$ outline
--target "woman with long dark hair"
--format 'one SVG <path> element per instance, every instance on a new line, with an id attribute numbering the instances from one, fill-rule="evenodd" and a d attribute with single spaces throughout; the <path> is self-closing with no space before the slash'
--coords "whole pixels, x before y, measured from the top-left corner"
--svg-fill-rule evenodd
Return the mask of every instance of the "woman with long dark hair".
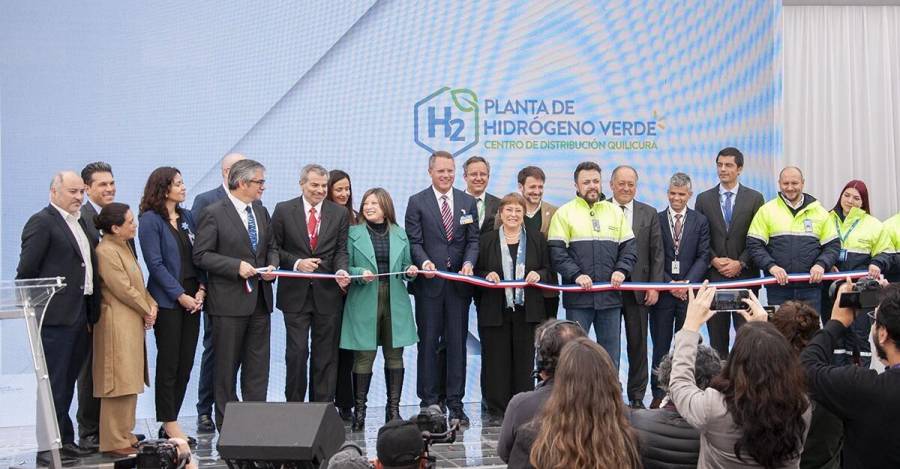
<path id="1" fill-rule="evenodd" d="M 530 465 L 539 469 L 596 468 L 621 469 L 641 468 L 641 464 L 636 437 L 625 414 L 625 406 L 616 368 L 608 354 L 598 343 L 581 336 L 563 346 L 555 372 L 553 390 L 540 412 L 529 425 L 536 435 L 530 454 Z"/>
<path id="2" fill-rule="evenodd" d="M 193 241 L 196 228 L 190 211 L 179 206 L 187 198 L 184 181 L 178 169 L 171 167 L 161 167 L 154 170 L 148 178 L 140 204 L 139 239 L 144 260 L 149 272 L 148 290 L 159 305 L 160 311 L 154 330 L 158 350 L 155 383 L 156 419 L 163 423 L 159 431 L 159 438 L 175 437 L 185 439 L 195 445 L 195 440 L 184 433 L 178 424 L 177 419 L 185 395 L 193 364 L 200 326 L 200 313 L 206 294 L 203 273 L 193 265 Z"/>
<path id="3" fill-rule="evenodd" d="M 715 294 L 715 288 L 704 285 L 694 297 L 693 290 L 689 290 L 689 303 L 684 327 L 676 334 L 669 393 L 681 415 L 702 434 L 698 467 L 761 468 L 797 468 L 810 423 L 811 409 L 805 390 L 805 377 L 798 358 L 784 336 L 771 324 L 751 320 L 739 329 L 732 351 L 721 372 L 706 390 L 698 389 L 694 379 L 695 358 L 700 340 L 699 328 L 716 312 L 709 309 Z"/>
<path id="4" fill-rule="evenodd" d="M 834 224 L 841 246 L 838 259 L 832 270 L 845 272 L 857 270 L 868 270 L 872 278 L 878 278 L 882 270 L 870 261 L 885 248 L 877 245 L 882 228 L 882 223 L 870 213 L 869 196 L 866 184 L 859 180 L 851 180 L 844 186 L 833 208 L 829 213 L 829 223 Z M 835 364 L 842 365 L 852 362 L 868 368 L 871 360 L 868 341 L 871 324 L 869 316 L 864 313 L 859 315 L 843 337 L 838 347 L 843 353 L 836 352 L 834 356 Z M 830 319 L 834 298 L 829 294 L 831 282 L 827 282 L 822 289 L 822 310 L 823 324 Z"/>
<path id="5" fill-rule="evenodd" d="M 338 355 L 335 404 L 343 421 L 351 421 L 353 416 L 354 400 L 354 390 L 352 376 L 354 357 L 353 351 L 339 348 Z M 349 226 L 357 224 L 358 214 L 353 208 L 352 186 L 349 174 L 339 169 L 329 171 L 326 199 L 346 208 L 348 212 Z"/>

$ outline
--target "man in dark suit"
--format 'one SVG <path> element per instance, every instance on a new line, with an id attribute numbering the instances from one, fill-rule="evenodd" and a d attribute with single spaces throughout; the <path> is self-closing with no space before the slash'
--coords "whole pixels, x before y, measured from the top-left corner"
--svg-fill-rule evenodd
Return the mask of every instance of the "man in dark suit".
<path id="1" fill-rule="evenodd" d="M 445 392 L 451 418 L 467 426 L 468 418 L 461 408 L 465 390 L 466 364 L 466 343 L 468 327 L 468 307 L 472 294 L 472 288 L 464 283 L 446 281 L 424 271 L 424 277 L 410 283 L 411 292 L 415 295 L 416 319 L 419 337 L 417 366 L 418 370 L 417 392 L 423 408 L 438 404 L 440 395 Z M 426 271 L 443 270 L 471 276 L 478 256 L 479 229 L 475 199 L 461 191 L 454 189 L 455 167 L 453 155 L 439 150 L 429 157 L 429 174 L 433 180 L 430 187 L 410 197 L 405 215 L 405 227 L 409 238 L 413 262 Z M 446 387 L 441 390 L 438 358 L 439 344 L 442 337 L 446 348 Z"/>
<path id="2" fill-rule="evenodd" d="M 285 397 L 288 402 L 302 402 L 307 392 L 307 360 L 310 356 L 309 344 L 311 332 L 311 355 L 309 379 L 316 384 L 311 389 L 310 402 L 333 402 L 336 389 L 338 345 L 341 325 L 341 289 L 350 285 L 348 277 L 335 280 L 318 279 L 280 278 L 276 306 L 283 311 L 286 331 L 286 378 Z M 272 231 L 278 251 L 281 269 L 304 272 L 335 273 L 346 276 L 348 267 L 347 239 L 348 233 L 347 209 L 326 199 L 329 173 L 321 165 L 311 164 L 301 169 L 300 180 L 302 196 L 277 204 L 272 217 Z"/>
<path id="3" fill-rule="evenodd" d="M 746 246 L 746 238 L 751 221 L 758 210 L 764 203 L 762 193 L 738 183 L 744 162 L 743 154 L 737 148 L 729 147 L 721 150 L 716 159 L 718 176 L 720 181 L 718 185 L 698 195 L 695 205 L 696 211 L 704 215 L 709 223 L 711 264 L 706 276 L 711 282 L 760 277 L 759 268 L 753 264 Z M 735 330 L 747 321 L 737 312 L 722 312 L 715 315 L 707 322 L 710 344 L 722 358 L 727 357 L 729 352 L 730 332 L 732 320 Z M 752 289 L 758 294 L 759 286 Z"/>
<path id="4" fill-rule="evenodd" d="M 77 379 L 86 359 L 89 337 L 88 328 L 99 319 L 99 278 L 96 273 L 95 240 L 87 235 L 86 220 L 82 219 L 80 211 L 84 198 L 85 184 L 79 175 L 69 170 L 55 175 L 50 187 L 50 204 L 30 218 L 23 229 L 20 256 L 16 279 L 28 279 L 64 276 L 66 287 L 55 294 L 47 306 L 42 321 L 41 336 L 62 445 L 61 456 L 64 465 L 75 465 L 77 458 L 92 453 L 74 444 L 74 429 L 69 414 Z M 50 452 L 40 451 L 37 458 L 37 465 L 49 465 Z"/>
<path id="5" fill-rule="evenodd" d="M 636 170 L 629 166 L 619 166 L 612 171 L 610 186 L 613 196 L 611 202 L 622 210 L 635 236 L 637 259 L 628 280 L 636 282 L 663 282 L 663 252 L 659 219 L 656 211 L 653 207 L 635 200 L 638 178 Z M 657 303 L 660 292 L 653 290 L 645 291 L 623 292 L 623 310 L 629 366 L 628 379 L 626 388 L 630 407 L 637 409 L 645 408 L 643 401 L 649 379 L 647 342 L 649 309 Z"/>
<path id="6" fill-rule="evenodd" d="M 101 234 L 93 222 L 95 216 L 101 211 L 103 207 L 115 200 L 116 186 L 111 167 L 107 162 L 98 161 L 86 165 L 81 172 L 81 177 L 84 181 L 86 186 L 86 199 L 80 210 L 82 219 L 85 223 L 86 232 L 94 245 L 99 243 Z M 87 357 L 84 365 L 78 377 L 78 405 L 77 416 L 79 439 L 79 446 L 86 449 L 97 450 L 99 446 L 99 426 L 100 400 L 93 396 L 92 347 L 91 331 L 89 330 Z M 136 253 L 133 239 L 128 241 L 132 251 Z"/>
<path id="7" fill-rule="evenodd" d="M 497 213 L 499 209 L 500 199 L 492 194 L 485 192 L 490 179 L 490 166 L 486 159 L 480 156 L 472 156 L 463 163 L 464 179 L 466 183 L 466 193 L 476 199 L 478 216 L 479 234 L 484 234 L 494 229 L 496 220 Z"/>
<path id="8" fill-rule="evenodd" d="M 197 420 L 198 432 L 215 432 L 215 427 L 212 417 L 214 401 L 214 352 L 212 335 L 212 319 L 208 311 L 204 308 L 205 313 L 203 317 L 203 349 L 198 386 L 198 400 L 196 407 L 198 415 Z M 206 207 L 217 201 L 227 198 L 227 190 L 229 173 L 232 165 L 238 161 L 246 159 L 244 155 L 237 153 L 229 153 L 221 160 L 221 172 L 223 179 L 223 183 L 215 188 L 197 195 L 190 210 L 195 220 L 199 221 Z M 258 200 L 253 202 L 254 206 L 262 203 Z"/>
<path id="9" fill-rule="evenodd" d="M 709 229 L 706 217 L 686 206 L 692 195 L 690 176 L 679 172 L 671 177 L 667 195 L 669 206 L 658 214 L 659 223 L 661 227 L 664 258 L 664 281 L 672 283 L 702 282 L 709 264 Z M 674 333 L 683 326 L 687 309 L 687 290 L 670 290 L 662 293 L 650 316 L 649 324 L 653 341 L 653 355 L 652 366 L 654 370 L 669 351 Z M 665 393 L 658 385 L 658 378 L 654 374 L 651 379 L 653 398 L 650 408 L 658 408 Z"/>
<path id="10" fill-rule="evenodd" d="M 260 199 L 265 187 L 265 167 L 256 161 L 245 159 L 232 164 L 230 172 L 227 197 L 210 205 L 204 210 L 199 223 L 194 246 L 194 263 L 208 274 L 208 314 L 213 316 L 213 336 L 215 355 L 215 418 L 217 427 L 221 430 L 226 402 L 237 400 L 236 387 L 237 371 L 241 370 L 241 393 L 244 401 L 262 401 L 266 400 L 269 371 L 270 317 L 273 307 L 271 282 L 275 276 L 263 272 L 260 279 L 256 268 L 262 267 L 269 271 L 278 265 L 278 255 L 270 227 L 268 210 L 252 203 Z"/>

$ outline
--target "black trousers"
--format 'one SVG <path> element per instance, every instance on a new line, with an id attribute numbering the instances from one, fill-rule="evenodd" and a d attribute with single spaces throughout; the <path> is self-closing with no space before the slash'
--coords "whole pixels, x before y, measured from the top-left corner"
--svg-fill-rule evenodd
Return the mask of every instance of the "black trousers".
<path id="1" fill-rule="evenodd" d="M 62 444 L 74 443 L 74 430 L 72 422 L 69 416 L 69 411 L 74 396 L 76 381 L 85 361 L 88 347 L 87 317 L 86 304 L 76 313 L 79 317 L 74 324 L 69 326 L 58 326 L 44 325 L 41 329 L 41 338 L 47 366 L 56 417 L 58 423 Z"/>
<path id="2" fill-rule="evenodd" d="M 214 379 L 215 387 L 215 418 L 217 427 L 221 430 L 226 403 L 238 400 L 236 388 L 237 376 L 239 369 L 241 377 L 241 396 L 244 401 L 265 401 L 267 397 L 268 380 L 269 375 L 271 315 L 267 310 L 261 289 L 258 289 L 259 298 L 254 312 L 249 316 L 236 317 L 226 316 L 216 316 L 213 322 L 215 361 Z"/>
<path id="3" fill-rule="evenodd" d="M 648 367 L 648 322 L 649 308 L 642 304 L 638 304 L 633 292 L 622 292 L 623 306 L 622 311 L 624 322 L 627 347 L 628 366 L 628 376 L 626 388 L 628 400 L 643 400 L 645 395 L 650 375 Z"/>
<path id="4" fill-rule="evenodd" d="M 208 311 L 204 310 L 203 315 L 203 350 L 201 358 L 200 373 L 198 379 L 198 397 L 196 407 L 197 415 L 212 415 L 214 400 L 214 373 L 215 363 L 212 320 L 212 316 L 209 315 Z"/>
<path id="5" fill-rule="evenodd" d="M 286 350 L 285 354 L 286 372 L 285 398 L 289 402 L 303 402 L 306 394 L 308 383 L 310 392 L 309 402 L 334 402 L 337 375 L 338 345 L 341 315 L 320 311 L 315 305 L 312 289 L 310 289 L 301 309 L 295 312 L 283 312 L 286 331 Z"/>
<path id="6" fill-rule="evenodd" d="M 532 374 L 534 367 L 534 331 L 538 324 L 526 321 L 524 307 L 513 310 L 504 307 L 502 314 L 502 325 L 490 327 L 479 327 L 479 334 L 481 339 L 482 359 L 481 377 L 482 407 L 494 413 L 503 414 L 511 398 L 516 394 L 534 389 L 534 378 Z"/>
<path id="7" fill-rule="evenodd" d="M 88 333 L 86 349 L 87 349 L 85 362 L 77 379 L 78 407 L 76 416 L 78 424 L 78 430 L 79 438 L 85 438 L 89 436 L 99 436 L 100 399 L 93 397 L 92 342 L 92 333 Z"/>
<path id="8" fill-rule="evenodd" d="M 200 330 L 200 312 L 191 314 L 179 306 L 174 309 L 160 309 L 154 328 L 158 352 L 156 365 L 155 388 L 156 420 L 162 422 L 176 421 L 184 399 L 192 368 Z"/>

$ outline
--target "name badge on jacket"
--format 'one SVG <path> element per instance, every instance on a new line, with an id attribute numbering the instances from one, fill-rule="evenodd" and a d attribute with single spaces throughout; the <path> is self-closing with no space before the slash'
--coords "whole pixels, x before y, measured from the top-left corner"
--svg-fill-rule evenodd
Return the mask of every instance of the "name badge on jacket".
<path id="1" fill-rule="evenodd" d="M 459 220 L 460 225 L 465 225 L 469 224 L 474 223 L 474 219 L 472 214 L 463 214 L 460 218 L 460 222 Z"/>
<path id="2" fill-rule="evenodd" d="M 804 224 L 805 232 L 808 233 L 812 233 L 813 231 L 813 224 L 811 219 L 806 219 L 804 220 Z"/>

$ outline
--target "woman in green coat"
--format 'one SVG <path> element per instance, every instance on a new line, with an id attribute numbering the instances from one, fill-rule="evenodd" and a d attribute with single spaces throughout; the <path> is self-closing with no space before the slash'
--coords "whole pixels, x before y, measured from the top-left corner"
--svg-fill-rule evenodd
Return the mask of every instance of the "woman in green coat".
<path id="1" fill-rule="evenodd" d="M 363 196 L 360 211 L 360 223 L 349 228 L 348 241 L 349 271 L 352 276 L 362 276 L 353 280 L 345 302 L 341 333 L 340 348 L 354 351 L 353 373 L 355 402 L 352 430 L 358 431 L 364 428 L 367 396 L 371 381 L 377 346 L 381 345 L 385 363 L 385 376 L 387 392 L 386 421 L 401 418 L 399 408 L 404 372 L 402 357 L 404 347 L 417 342 L 417 333 L 410 300 L 404 281 L 414 278 L 418 272 L 417 267 L 412 264 L 409 244 L 405 231 L 397 225 L 392 199 L 383 188 L 369 189 Z M 404 272 L 396 275 L 377 275 L 389 272 Z"/>

